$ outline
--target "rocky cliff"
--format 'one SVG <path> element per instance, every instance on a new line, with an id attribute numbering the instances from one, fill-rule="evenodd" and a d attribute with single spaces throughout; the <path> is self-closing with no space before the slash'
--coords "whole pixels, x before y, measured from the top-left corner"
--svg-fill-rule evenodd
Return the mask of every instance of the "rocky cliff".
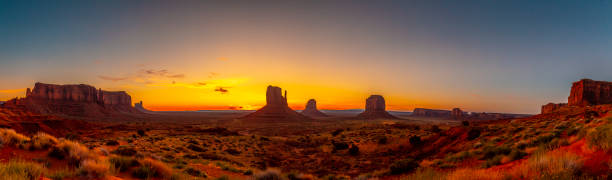
<path id="1" fill-rule="evenodd" d="M 454 108 L 453 110 L 452 108 L 451 114 L 451 118 L 454 119 L 459 120 L 464 118 L 464 112 L 459 108 Z"/>
<path id="2" fill-rule="evenodd" d="M 283 97 L 281 88 L 273 86 L 268 86 L 266 93 L 266 105 L 257 111 L 240 118 L 246 120 L 246 122 L 255 122 L 259 123 L 264 122 L 276 122 L 299 121 L 310 120 L 312 119 L 299 113 L 293 110 L 288 106 L 287 101 L 287 94 L 286 90 Z"/>
<path id="3" fill-rule="evenodd" d="M 420 108 L 415 108 L 413 111 L 412 116 L 432 117 L 450 117 L 451 115 L 451 111 L 445 110 L 430 109 Z"/>
<path id="4" fill-rule="evenodd" d="M 584 106 L 604 104 L 612 104 L 612 82 L 600 81 L 596 81 L 589 79 L 583 79 L 573 83 L 571 89 L 570 95 L 568 98 L 568 106 Z"/>
<path id="5" fill-rule="evenodd" d="M 143 102 L 144 101 L 140 101 L 134 104 L 134 108 L 140 111 L 141 112 L 147 113 L 148 112 L 153 112 L 149 110 L 145 108 L 144 109 Z"/>
<path id="6" fill-rule="evenodd" d="M 307 103 L 305 108 L 301 113 L 304 115 L 311 117 L 326 117 L 327 115 L 323 113 L 318 110 L 316 104 L 316 100 L 314 99 L 310 99 Z"/>
<path id="7" fill-rule="evenodd" d="M 138 111 L 131 106 L 131 98 L 126 92 L 122 91 L 113 92 L 109 91 L 104 91 L 88 85 L 82 84 L 59 85 L 40 83 L 36 83 L 33 89 L 26 89 L 26 98 L 16 98 L 2 105 L 6 107 L 14 107 L 23 108 L 33 112 L 47 114 L 60 114 L 74 116 L 80 116 L 91 117 L 102 116 L 119 113 L 138 113 Z"/>
<path id="8" fill-rule="evenodd" d="M 567 103 L 549 103 L 547 104 L 542 106 L 541 109 L 541 114 L 546 114 L 551 113 L 558 110 L 559 109 L 567 106 Z"/>
<path id="9" fill-rule="evenodd" d="M 386 106 L 384 98 L 380 95 L 372 95 L 366 99 L 365 111 L 361 113 L 357 116 L 358 118 L 367 119 L 396 119 L 398 118 L 390 114 L 386 111 Z"/>

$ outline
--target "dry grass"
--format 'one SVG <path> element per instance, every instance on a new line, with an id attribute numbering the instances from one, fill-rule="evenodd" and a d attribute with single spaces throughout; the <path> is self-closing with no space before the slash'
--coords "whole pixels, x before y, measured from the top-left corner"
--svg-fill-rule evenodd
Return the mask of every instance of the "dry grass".
<path id="1" fill-rule="evenodd" d="M 89 160 L 89 159 L 83 161 L 77 172 L 78 172 L 79 175 L 86 177 L 90 179 L 102 178 L 107 176 L 110 172 L 110 165 L 107 161 L 103 161 Z"/>
<path id="2" fill-rule="evenodd" d="M 167 166 L 162 162 L 148 158 L 143 160 L 142 159 L 141 166 L 137 168 L 136 168 L 132 174 L 134 176 L 138 178 L 148 179 L 156 177 L 159 178 L 169 179 L 173 178 L 172 169 Z"/>
<path id="3" fill-rule="evenodd" d="M 0 128 L 0 142 L 2 142 L 2 144 L 11 145 L 15 145 L 21 148 L 25 148 L 25 144 L 30 141 L 30 138 L 24 135 L 17 133 L 15 130 L 11 129 L 6 129 L 2 128 L 1 130 Z"/>
<path id="4" fill-rule="evenodd" d="M 0 179 L 13 180 L 35 180 L 40 178 L 44 171 L 43 167 L 40 165 L 32 162 L 18 161 L 12 160 L 7 163 L 0 163 Z"/>
<path id="5" fill-rule="evenodd" d="M 58 143 L 59 141 L 55 137 L 48 134 L 41 132 L 39 132 L 31 138 L 31 144 L 30 148 L 33 149 L 46 149 Z"/>
<path id="6" fill-rule="evenodd" d="M 579 156 L 568 152 L 555 152 L 557 153 L 536 154 L 529 159 L 527 163 L 520 166 L 511 171 L 509 175 L 515 178 L 544 179 L 572 179 L 578 175 L 579 175 L 579 171 L 583 164 Z"/>

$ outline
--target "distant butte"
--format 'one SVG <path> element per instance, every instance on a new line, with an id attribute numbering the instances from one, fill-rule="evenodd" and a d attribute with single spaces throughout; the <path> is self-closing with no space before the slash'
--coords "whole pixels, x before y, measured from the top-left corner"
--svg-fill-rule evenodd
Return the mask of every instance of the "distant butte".
<path id="1" fill-rule="evenodd" d="M 89 85 L 81 84 L 60 85 L 40 83 L 37 82 L 32 90 L 27 88 L 25 98 L 16 98 L 8 101 L 2 105 L 3 107 L 14 108 L 22 108 L 32 112 L 44 114 L 57 114 L 73 116 L 92 117 L 106 116 L 111 114 L 126 113 L 141 113 L 131 105 L 131 97 L 125 91 L 116 91 L 114 92 L 101 90 Z"/>
<path id="2" fill-rule="evenodd" d="M 316 100 L 314 99 L 310 99 L 307 103 L 305 108 L 301 113 L 306 116 L 313 117 L 326 117 L 329 116 L 323 113 L 318 110 L 316 104 Z"/>
<path id="3" fill-rule="evenodd" d="M 371 95 L 370 97 L 366 99 L 365 111 L 359 114 L 357 117 L 363 119 L 398 119 L 398 118 L 390 114 L 386 111 L 386 106 L 384 98 L 380 95 Z"/>
<path id="4" fill-rule="evenodd" d="M 596 81 L 589 79 L 583 79 L 573 83 L 572 86 L 570 95 L 568 98 L 568 106 L 584 106 L 606 104 L 612 104 L 612 82 L 602 81 Z"/>
<path id="5" fill-rule="evenodd" d="M 283 97 L 281 88 L 273 86 L 268 86 L 266 93 L 266 105 L 260 109 L 256 111 L 241 118 L 250 122 L 286 122 L 297 121 L 312 120 L 312 119 L 297 112 L 293 110 L 288 106 L 287 99 L 287 92 L 286 90 Z"/>

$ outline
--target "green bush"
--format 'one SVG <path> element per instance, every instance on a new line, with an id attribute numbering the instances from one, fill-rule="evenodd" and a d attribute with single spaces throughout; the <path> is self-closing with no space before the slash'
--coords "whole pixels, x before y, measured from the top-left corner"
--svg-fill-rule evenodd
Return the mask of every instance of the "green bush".
<path id="1" fill-rule="evenodd" d="M 419 163 L 413 159 L 407 158 L 409 159 L 404 159 L 393 162 L 389 168 L 391 174 L 400 174 L 409 172 L 414 170 L 419 167 Z"/>

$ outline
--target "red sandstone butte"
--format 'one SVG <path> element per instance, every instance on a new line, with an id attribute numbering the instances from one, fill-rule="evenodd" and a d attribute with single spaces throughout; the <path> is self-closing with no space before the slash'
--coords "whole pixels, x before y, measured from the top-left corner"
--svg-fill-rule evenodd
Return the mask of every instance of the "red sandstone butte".
<path id="1" fill-rule="evenodd" d="M 447 118 L 451 116 L 451 111 L 445 110 L 430 109 L 420 108 L 415 108 L 411 116 L 431 117 L 445 117 Z"/>
<path id="2" fill-rule="evenodd" d="M 366 99 L 365 111 L 361 113 L 357 116 L 358 118 L 367 119 L 398 119 L 398 118 L 390 114 L 386 111 L 386 106 L 384 98 L 380 95 L 371 95 L 370 97 Z"/>
<path id="3" fill-rule="evenodd" d="M 139 111 L 132 107 L 130 95 L 123 91 L 118 91 L 114 92 L 101 90 L 89 85 L 81 84 L 58 85 L 41 83 L 37 82 L 32 90 L 26 89 L 26 98 L 15 98 L 2 105 L 5 107 L 22 108 L 36 113 L 49 114 L 60 114 L 74 116 L 84 116 L 88 117 L 97 116 L 101 116 L 118 113 L 139 113 Z"/>
<path id="4" fill-rule="evenodd" d="M 299 113 L 293 110 L 288 106 L 287 99 L 287 94 L 286 90 L 283 97 L 281 88 L 273 86 L 268 86 L 266 94 L 266 105 L 257 111 L 242 117 L 250 122 L 277 122 L 296 121 L 311 120 L 310 118 Z"/>
<path id="5" fill-rule="evenodd" d="M 301 113 L 304 115 L 311 117 L 326 117 L 329 116 L 323 113 L 318 110 L 316 104 L 316 100 L 314 99 L 310 99 L 307 103 L 305 108 Z"/>
<path id="6" fill-rule="evenodd" d="M 459 120 L 459 119 L 463 119 L 464 117 L 464 112 L 459 108 L 454 108 L 453 110 L 452 108 L 451 114 L 451 118 Z"/>
<path id="7" fill-rule="evenodd" d="M 572 86 L 570 95 L 568 98 L 568 106 L 584 106 L 604 104 L 612 104 L 612 82 L 600 81 L 596 81 L 589 79 L 583 79 L 573 83 Z"/>
<path id="8" fill-rule="evenodd" d="M 546 114 L 554 112 L 563 107 L 566 107 L 567 105 L 567 103 L 549 103 L 547 104 L 542 106 L 541 109 L 541 114 Z"/>

